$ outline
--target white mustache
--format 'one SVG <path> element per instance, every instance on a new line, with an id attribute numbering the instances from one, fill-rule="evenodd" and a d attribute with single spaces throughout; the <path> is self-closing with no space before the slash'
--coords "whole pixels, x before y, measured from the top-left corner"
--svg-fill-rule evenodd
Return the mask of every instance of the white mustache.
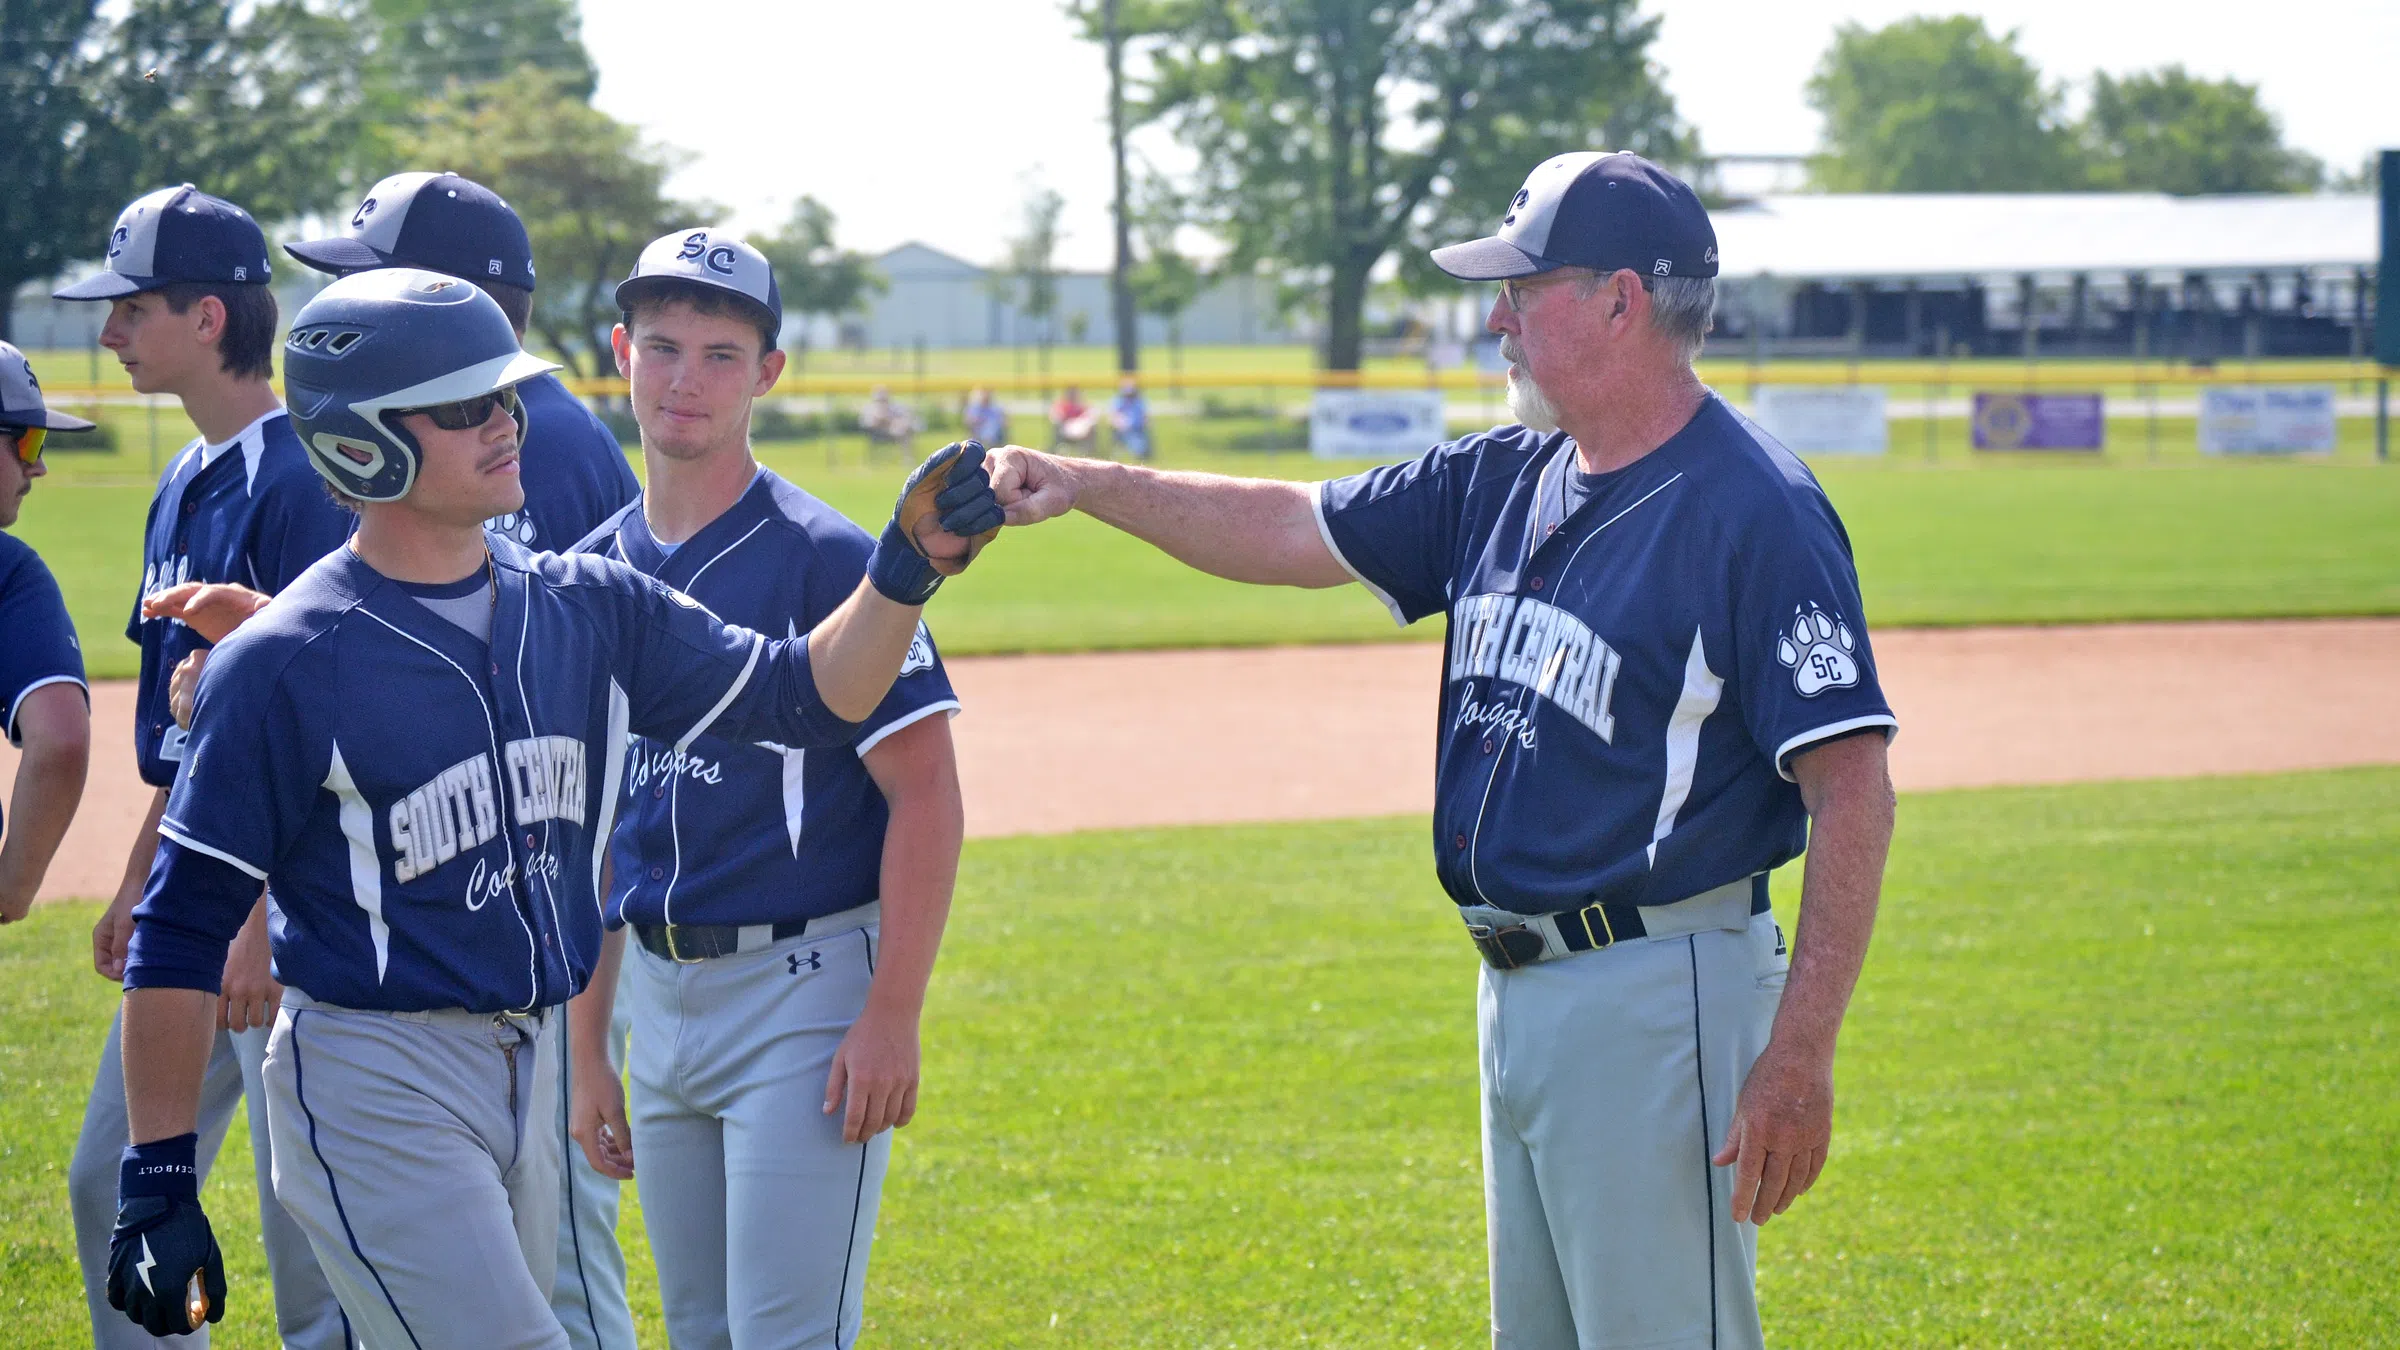
<path id="1" fill-rule="evenodd" d="M 1523 365 L 1524 353 L 1513 334 L 1503 334 L 1498 349 L 1502 359 L 1512 364 Z"/>

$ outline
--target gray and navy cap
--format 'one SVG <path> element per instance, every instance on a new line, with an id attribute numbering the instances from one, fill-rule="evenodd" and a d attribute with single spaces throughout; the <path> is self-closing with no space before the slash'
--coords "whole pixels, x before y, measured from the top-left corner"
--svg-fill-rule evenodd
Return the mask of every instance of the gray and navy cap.
<path id="1" fill-rule="evenodd" d="M 38 427 L 58 431 L 85 431 L 95 427 L 92 422 L 46 408 L 39 385 L 27 359 L 16 346 L 0 340 L 0 427 L 14 429 Z"/>
<path id="2" fill-rule="evenodd" d="M 498 195 L 482 185 L 451 172 L 414 171 L 392 175 L 374 184 L 353 212 L 343 236 L 285 244 L 285 252 L 314 269 L 338 275 L 393 266 L 426 269 L 467 280 L 499 282 L 526 290 L 535 289 L 535 268 L 529 234 L 519 215 Z"/>
<path id="3" fill-rule="evenodd" d="M 128 205 L 119 215 L 109 238 L 105 270 L 53 292 L 54 298 L 70 300 L 109 300 L 182 282 L 265 285 L 272 279 L 265 238 L 259 225 L 241 208 L 187 184 L 151 192 Z"/>
<path id="4" fill-rule="evenodd" d="M 1648 277 L 1715 277 L 1719 270 L 1716 236 L 1705 208 L 1688 184 L 1641 156 L 1627 152 L 1575 152 L 1555 156 L 1535 168 L 1513 199 L 1495 235 L 1431 250 L 1431 258 L 1439 269 L 1460 280 L 1495 281 L 1534 275 L 1568 266 L 1606 274 L 1628 268 Z"/>
<path id="5" fill-rule="evenodd" d="M 749 303 L 766 321 L 770 333 L 779 336 L 783 312 L 779 289 L 768 260 L 752 246 L 727 232 L 696 227 L 671 233 L 651 242 L 641 252 L 631 274 L 617 286 L 613 297 L 621 310 L 628 310 L 643 293 L 679 283 L 697 284 L 726 291 Z"/>

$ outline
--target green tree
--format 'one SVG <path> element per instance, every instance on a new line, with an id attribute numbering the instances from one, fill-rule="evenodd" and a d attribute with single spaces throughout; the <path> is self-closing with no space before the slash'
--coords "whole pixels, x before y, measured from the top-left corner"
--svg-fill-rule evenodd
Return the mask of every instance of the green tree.
<path id="1" fill-rule="evenodd" d="M 1058 271 L 1055 255 L 1061 235 L 1059 224 L 1064 204 L 1059 192 L 1044 186 L 1031 187 L 1024 204 L 1021 231 L 1006 242 L 1006 262 L 998 293 L 1037 324 L 1038 369 L 1046 377 L 1049 371 L 1050 349 L 1054 340 L 1053 319 L 1058 305 Z"/>
<path id="2" fill-rule="evenodd" d="M 636 129 L 591 106 L 578 92 L 572 74 L 525 68 L 509 79 L 456 90 L 426 108 L 422 126 L 402 142 L 408 163 L 445 166 L 498 191 L 526 222 L 540 272 L 531 327 L 577 375 L 588 375 L 611 369 L 606 334 L 617 313 L 612 292 L 646 244 L 665 232 L 715 216 L 715 206 L 677 201 L 666 194 L 665 182 L 677 164 L 671 152 L 643 141 Z"/>
<path id="3" fill-rule="evenodd" d="M 2015 31 L 1995 37 L 1978 17 L 1909 17 L 1873 31 L 1853 23 L 1841 26 L 1806 87 L 1808 102 L 1824 116 L 1823 146 L 1811 164 L 1814 181 L 1829 190 L 1883 192 L 2073 191 L 2088 183 L 2072 130 L 2062 121 L 2062 91 L 2043 82 L 2040 72 L 2018 46 Z"/>
<path id="4" fill-rule="evenodd" d="M 506 78 L 524 66 L 540 69 L 559 77 L 559 87 L 587 101 L 597 88 L 597 69 L 581 39 L 579 13 L 573 0 L 347 0 L 362 5 L 375 37 L 374 65 L 389 84 L 420 97 L 439 97 L 451 84 L 470 85 Z"/>
<path id="5" fill-rule="evenodd" d="M 2285 146 L 2277 119 L 2261 105 L 2257 87 L 2230 78 L 2218 82 L 2194 77 L 2178 64 L 2119 78 L 2096 72 L 2082 132 L 2091 157 L 2094 184 L 2112 189 L 2157 191 L 2182 194 L 2307 191 L 2324 183 L 2324 165 L 2314 157 Z"/>
<path id="6" fill-rule="evenodd" d="M 834 235 L 835 219 L 830 209 L 812 197 L 803 195 L 795 204 L 791 216 L 777 232 L 756 241 L 756 246 L 773 267 L 786 311 L 803 316 L 844 314 L 862 307 L 870 295 L 883 293 L 890 284 L 867 255 L 838 247 Z M 805 362 L 806 329 L 803 323 L 796 346 Z"/>
<path id="7" fill-rule="evenodd" d="M 103 26 L 96 0 L 0 0 L 0 108 L 6 108 L 7 134 L 0 137 L 0 195 L 0 341 L 10 338 L 14 294 L 28 282 L 54 275 L 76 258 L 93 256 L 127 195 L 121 189 L 131 178 L 130 145 L 117 136 L 92 94 Z"/>
<path id="8" fill-rule="evenodd" d="M 1165 119 L 1200 158 L 1196 203 L 1202 222 L 1229 241 L 1237 268 L 1261 261 L 1281 271 L 1289 293 L 1323 298 L 1325 366 L 1357 369 L 1363 349 L 1362 320 L 1370 273 L 1398 246 L 1419 252 L 1465 226 L 1484 231 L 1533 165 L 1561 151 L 1604 146 L 1676 161 L 1694 149 L 1648 56 L 1659 20 L 1641 15 L 1637 0 L 1194 0 L 1161 6 L 1145 113 Z"/>
<path id="9" fill-rule="evenodd" d="M 1182 348 L 1181 318 L 1209 281 L 1208 273 L 1180 250 L 1177 237 L 1189 217 L 1185 200 L 1164 177 L 1152 173 L 1145 180 L 1133 212 L 1142 242 L 1140 259 L 1128 272 L 1127 283 L 1138 313 L 1158 316 L 1167 328 L 1172 369 L 1180 375 Z"/>

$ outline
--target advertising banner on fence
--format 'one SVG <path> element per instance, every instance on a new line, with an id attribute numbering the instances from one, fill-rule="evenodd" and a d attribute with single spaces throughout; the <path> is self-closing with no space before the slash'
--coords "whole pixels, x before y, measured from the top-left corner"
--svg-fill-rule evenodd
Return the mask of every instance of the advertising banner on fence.
<path id="1" fill-rule="evenodd" d="M 1885 389 L 1880 386 L 1796 386 L 1768 385 L 1759 389 L 1753 415 L 1765 429 L 1788 448 L 1800 454 L 1835 453 L 1883 454 L 1889 449 Z"/>
<path id="2" fill-rule="evenodd" d="M 1437 390 L 1319 390 L 1315 392 L 1310 421 L 1309 447 L 1319 457 L 1393 459 L 1416 456 L 1447 438 L 1444 395 Z"/>
<path id="3" fill-rule="evenodd" d="M 1976 392 L 1972 404 L 1972 444 L 1978 450 L 2098 451 L 2102 446 L 2104 434 L 2103 397 L 2099 394 L 2049 394 Z"/>
<path id="4" fill-rule="evenodd" d="M 2258 453 L 2329 452 L 2335 448 L 2335 390 L 2331 385 L 2245 387 L 2212 386 L 2201 389 L 2198 425 L 2199 448 L 2205 453 L 2235 454 Z"/>

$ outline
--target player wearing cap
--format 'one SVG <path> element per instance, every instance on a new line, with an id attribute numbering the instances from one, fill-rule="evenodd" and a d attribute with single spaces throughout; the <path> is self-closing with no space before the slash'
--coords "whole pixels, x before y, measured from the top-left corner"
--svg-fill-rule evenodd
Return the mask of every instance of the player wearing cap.
<path id="1" fill-rule="evenodd" d="M 350 520 L 324 493 L 269 382 L 278 324 L 264 234 L 244 210 L 186 184 L 149 193 L 123 209 L 111 233 L 104 269 L 55 293 L 59 298 L 111 304 L 99 341 L 117 356 L 137 392 L 175 395 L 200 434 L 168 463 L 149 508 L 142 584 L 126 636 L 141 647 L 134 736 L 141 774 L 157 791 L 133 844 L 119 891 L 93 932 L 95 969 L 111 981 L 122 977 L 133 908 L 153 861 L 157 821 L 184 755 L 186 735 L 170 712 L 170 685 L 179 664 L 206 644 L 195 630 L 176 619 L 146 614 L 145 604 L 182 583 L 233 582 L 267 593 L 279 591 L 348 535 Z M 224 967 L 218 1033 L 202 1097 L 203 1161 L 210 1161 L 237 1104 L 249 1097 L 253 1162 L 282 1338 L 291 1347 L 341 1346 L 347 1339 L 338 1308 L 303 1236 L 275 1204 L 258 1074 L 269 1011 L 279 994 L 268 961 L 266 908 L 253 885 L 250 918 Z M 106 1347 L 150 1342 L 104 1306 L 107 1242 L 116 1207 L 116 1162 L 127 1132 L 117 1025 L 111 1024 L 67 1181 L 96 1343 Z"/>
<path id="2" fill-rule="evenodd" d="M 596 887 L 633 734 L 684 746 L 711 729 L 798 746 L 845 744 L 884 698 L 911 648 L 923 604 L 1000 523 L 977 448 L 948 446 L 912 473 L 859 586 L 813 631 L 781 640 L 724 624 L 689 597 L 604 559 L 528 553 L 482 524 L 520 504 L 516 385 L 552 367 L 523 353 L 496 302 L 453 277 L 389 268 L 336 281 L 301 310 L 285 343 L 285 373 L 311 463 L 360 516 L 356 535 L 225 640 L 202 681 L 190 752 L 169 804 L 127 962 L 124 1053 L 133 1142 L 124 1152 L 108 1288 L 112 1302 L 154 1332 L 182 1331 L 191 1312 L 222 1316 L 224 1268 L 197 1194 L 195 1117 L 216 971 L 260 880 L 273 900 L 276 967 L 288 982 L 264 1074 L 278 1197 L 306 1230 L 364 1344 L 555 1348 L 567 1343 L 546 1297 L 557 1246 L 554 1007 L 584 987 L 601 941 Z"/>
<path id="3" fill-rule="evenodd" d="M 521 342 L 529 326 L 536 285 L 535 261 L 528 232 L 518 214 L 492 190 L 456 174 L 415 171 L 387 176 L 368 190 L 339 236 L 284 245 L 285 252 L 314 269 L 338 275 L 391 266 L 424 268 L 472 282 L 499 302 Z M 528 549 L 563 551 L 635 497 L 640 488 L 615 437 L 551 372 L 518 387 L 527 416 L 521 478 L 526 504 L 488 524 Z"/>
<path id="4" fill-rule="evenodd" d="M 1833 1045 L 1868 943 L 1893 816 L 1884 745 L 1896 722 L 1878 687 L 1846 533 L 1806 466 L 1699 382 L 1690 365 L 1710 324 L 1717 262 L 1714 229 L 1688 186 L 1634 154 L 1571 153 L 1535 168 L 1492 237 L 1434 251 L 1451 276 L 1502 283 L 1487 325 L 1501 336 L 1516 424 L 1435 447 L 1417 460 L 1315 485 L 1171 474 L 1008 449 L 994 453 L 994 487 L 1019 524 L 1078 507 L 1202 569 L 1235 580 L 1323 587 L 1358 580 L 1403 623 L 1448 614 L 1433 826 L 1437 873 L 1483 959 L 1479 1018 L 1493 1341 L 1506 1347 L 1758 1346 L 1754 1229 L 1813 1185 L 1830 1144 Z M 1767 905 L 1766 873 L 1808 849 L 1791 961 Z"/>
<path id="5" fill-rule="evenodd" d="M 0 532 L 0 729 L 22 752 L 10 800 L 14 817 L 0 811 L 0 925 L 25 917 L 80 801 L 88 765 L 89 737 L 88 692 L 79 644 L 55 580 L 36 552 L 9 533 Z M 0 341 L 0 531 L 12 529 L 34 481 L 44 475 L 43 451 L 50 433 L 90 431 L 94 423 L 46 408 L 31 368 L 17 347 Z"/>
<path id="6" fill-rule="evenodd" d="M 636 745 L 614 841 L 605 967 L 630 962 L 622 993 L 633 1006 L 631 1131 L 619 1078 L 599 1050 L 619 986 L 602 977 L 571 1007 L 573 1134 L 597 1167 L 629 1177 L 636 1162 L 669 1340 L 693 1350 L 850 1345 L 855 1339 L 891 1129 L 911 1120 L 918 1083 L 918 1018 L 950 902 L 964 822 L 947 720 L 960 706 L 923 626 L 891 691 L 846 744 L 820 750 L 712 731 L 683 745 L 647 738 Z M 617 293 L 623 317 L 613 342 L 642 430 L 648 493 L 588 546 L 687 592 L 730 620 L 767 632 L 805 631 L 833 610 L 866 569 L 873 540 L 829 506 L 757 465 L 748 443 L 750 405 L 781 375 L 779 290 L 765 257 L 721 231 L 682 230 L 651 243 Z"/>

